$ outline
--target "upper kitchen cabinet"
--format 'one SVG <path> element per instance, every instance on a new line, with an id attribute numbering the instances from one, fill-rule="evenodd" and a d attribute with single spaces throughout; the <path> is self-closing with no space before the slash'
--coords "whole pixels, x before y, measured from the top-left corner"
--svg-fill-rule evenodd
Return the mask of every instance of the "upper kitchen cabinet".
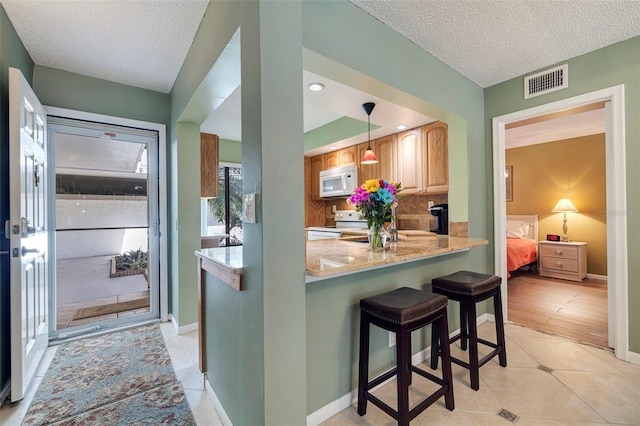
<path id="1" fill-rule="evenodd" d="M 340 158 L 339 151 L 333 151 L 325 154 L 324 155 L 324 169 L 328 169 L 340 166 Z"/>
<path id="2" fill-rule="evenodd" d="M 353 146 L 347 147 L 339 150 L 338 152 L 339 156 L 340 166 L 353 165 L 357 165 L 359 161 L 357 157 L 357 146 L 355 145 Z"/>
<path id="3" fill-rule="evenodd" d="M 424 174 L 423 167 L 423 148 L 424 142 L 422 128 L 417 128 L 397 134 L 396 161 L 397 171 L 396 180 L 402 184 L 403 195 L 415 193 L 423 192 L 423 178 Z"/>
<path id="4" fill-rule="evenodd" d="M 424 177 L 423 182 L 426 193 L 447 193 L 449 188 L 448 157 L 448 127 L 446 123 L 437 122 L 422 127 L 424 143 L 423 147 L 424 151 L 423 157 L 424 159 Z"/>
<path id="5" fill-rule="evenodd" d="M 325 169 L 325 155 L 319 155 L 311 157 L 311 200 L 321 200 L 320 193 L 320 182 L 319 180 L 320 172 Z"/>
<path id="6" fill-rule="evenodd" d="M 333 168 L 341 166 L 354 165 L 358 165 L 357 152 L 357 146 L 351 146 L 324 154 L 324 170 Z"/>
<path id="7" fill-rule="evenodd" d="M 396 152 L 396 134 L 392 134 L 381 138 L 376 139 L 373 145 L 373 148 L 379 162 L 376 164 L 377 168 L 377 174 L 376 178 L 397 182 L 396 163 L 395 164 Z"/>

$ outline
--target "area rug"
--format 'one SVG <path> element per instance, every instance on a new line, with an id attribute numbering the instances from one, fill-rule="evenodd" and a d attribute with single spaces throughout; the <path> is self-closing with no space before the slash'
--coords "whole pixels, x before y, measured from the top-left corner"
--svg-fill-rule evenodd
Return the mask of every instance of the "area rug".
<path id="1" fill-rule="evenodd" d="M 60 345 L 34 397 L 22 425 L 196 425 L 180 383 L 176 377 L 158 325 L 154 324 L 97 337 L 80 340 Z"/>

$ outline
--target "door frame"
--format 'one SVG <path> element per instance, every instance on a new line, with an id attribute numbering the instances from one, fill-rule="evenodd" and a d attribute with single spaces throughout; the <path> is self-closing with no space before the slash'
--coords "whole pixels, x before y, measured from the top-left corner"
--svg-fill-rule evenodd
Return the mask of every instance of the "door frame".
<path id="1" fill-rule="evenodd" d="M 160 262 L 159 289 L 160 304 L 159 308 L 160 320 L 164 322 L 168 320 L 168 296 L 169 292 L 168 283 L 168 264 L 169 260 L 168 251 L 168 207 L 166 148 L 166 125 L 157 123 L 79 111 L 56 107 L 44 106 L 47 115 L 54 115 L 60 117 L 123 126 L 133 127 L 158 132 L 158 156 L 159 166 L 158 170 L 159 184 L 158 198 L 159 206 L 159 242 L 160 246 L 159 255 Z"/>
<path id="2" fill-rule="evenodd" d="M 629 361 L 628 278 L 627 221 L 626 215 L 627 209 L 626 195 L 625 112 L 624 84 L 607 88 L 492 118 L 493 155 L 494 207 L 495 274 L 502 277 L 503 282 L 507 283 L 506 270 L 506 244 L 504 236 L 506 232 L 506 188 L 504 174 L 506 164 L 505 155 L 505 126 L 510 123 L 554 112 L 597 102 L 608 102 L 605 107 L 606 121 L 605 145 L 606 183 L 608 305 L 609 344 L 613 346 L 617 358 Z M 507 284 L 501 288 L 504 317 L 508 321 Z"/>

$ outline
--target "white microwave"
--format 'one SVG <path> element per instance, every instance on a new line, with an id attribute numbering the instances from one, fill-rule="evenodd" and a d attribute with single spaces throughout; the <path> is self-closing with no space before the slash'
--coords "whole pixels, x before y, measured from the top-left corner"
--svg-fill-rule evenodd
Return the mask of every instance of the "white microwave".
<path id="1" fill-rule="evenodd" d="M 346 196 L 351 195 L 358 184 L 358 171 L 357 166 L 353 165 L 348 166 L 344 166 L 321 171 L 319 180 L 320 190 L 320 197 L 329 197 Z"/>

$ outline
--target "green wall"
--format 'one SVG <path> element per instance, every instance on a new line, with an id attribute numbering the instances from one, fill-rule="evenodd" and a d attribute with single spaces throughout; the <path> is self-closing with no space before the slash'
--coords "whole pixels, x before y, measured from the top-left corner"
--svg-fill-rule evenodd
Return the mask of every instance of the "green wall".
<path id="1" fill-rule="evenodd" d="M 523 96 L 523 78 L 516 78 L 492 87 L 485 89 L 485 137 L 487 141 L 485 153 L 487 170 L 492 169 L 491 120 L 495 117 L 621 84 L 625 85 L 626 167 L 627 197 L 627 234 L 629 259 L 628 272 L 629 330 L 629 351 L 640 354 L 640 264 L 634 258 L 640 250 L 640 194 L 637 190 L 637 184 L 640 180 L 640 170 L 637 166 L 640 159 L 640 121 L 638 117 L 640 113 L 640 36 L 563 62 L 568 63 L 569 87 L 559 91 L 525 100 Z"/>
<path id="2" fill-rule="evenodd" d="M 224 139 L 220 138 L 219 141 L 219 161 L 223 162 L 242 164 L 242 149 L 241 142 L 232 140 Z"/>
<path id="3" fill-rule="evenodd" d="M 487 237 L 486 177 L 482 89 L 347 1 L 257 2 L 224 2 L 211 2 L 172 92 L 172 129 L 182 129 L 180 123 L 198 125 L 202 112 L 193 108 L 201 99 L 202 84 L 239 26 L 241 30 L 242 135 L 243 192 L 257 194 L 257 224 L 244 224 L 244 291 L 231 293 L 219 280 L 207 275 L 207 334 L 212 342 L 206 346 L 210 381 L 233 424 L 304 424 L 308 413 L 352 390 L 353 352 L 353 335 L 344 335 L 345 328 L 351 330 L 358 318 L 353 313 L 356 298 L 367 292 L 358 283 L 371 282 L 376 290 L 397 287 L 402 281 L 417 288 L 427 284 L 433 275 L 463 268 L 485 271 L 493 269 L 486 248 L 479 247 L 461 255 L 392 268 L 394 281 L 387 271 L 328 282 L 335 305 L 324 301 L 323 282 L 310 289 L 304 282 L 304 222 L 302 161 L 290 161 L 303 156 L 302 109 L 302 68 L 357 87 L 366 79 L 380 90 L 393 88 L 403 102 L 439 120 L 454 124 L 453 162 L 460 170 L 455 179 L 464 186 L 459 197 L 465 219 L 468 204 L 476 207 L 470 221 L 470 236 Z M 180 219 L 182 215 L 198 216 L 197 196 L 182 197 L 189 174 L 180 164 L 199 161 L 189 144 L 198 144 L 194 132 L 172 132 L 172 190 L 181 195 L 170 207 L 178 228 L 171 239 L 180 272 L 174 270 L 173 285 L 180 288 L 173 301 L 173 311 L 179 313 L 179 324 L 188 324 L 197 301 L 183 287 L 195 286 L 195 258 L 182 226 L 196 226 Z M 314 340 L 331 342 L 336 353 L 328 360 L 308 349 Z M 316 316 L 343 319 L 336 327 L 323 327 Z M 400 68 L 396 64 L 410 62 L 413 66 Z M 330 375 L 315 372 L 324 370 L 331 371 Z M 236 340 L 241 343 L 219 345 Z M 479 159 L 470 164 L 468 158 Z"/>
<path id="4" fill-rule="evenodd" d="M 358 72 L 376 81 L 367 80 L 368 87 L 374 87 L 380 82 L 412 96 L 417 104 L 428 104 L 431 116 L 451 124 L 450 152 L 458 169 L 452 169 L 452 192 L 456 192 L 465 211 L 458 213 L 466 219 L 466 206 L 472 206 L 469 222 L 470 237 L 491 238 L 486 226 L 492 221 L 490 199 L 487 195 L 487 167 L 484 135 L 483 90 L 470 81 L 349 2 L 304 1 L 303 6 L 304 47 L 327 60 L 314 60 L 312 65 L 352 84 L 358 84 Z M 463 269 L 493 272 L 491 248 L 476 247 L 468 252 L 314 283 L 306 284 L 307 319 L 307 410 L 309 414 L 356 388 L 357 361 L 358 303 L 359 299 L 405 285 L 417 288 L 427 288 L 432 277 Z M 382 370 L 390 367 L 393 359 L 385 333 L 376 333 L 372 356 L 372 369 Z M 451 324 L 453 330 L 457 321 L 452 315 Z M 397 64 L 412 64 L 405 68 Z M 332 31 L 326 31 L 328 22 Z M 486 312 L 480 306 L 479 313 Z"/>
<path id="5" fill-rule="evenodd" d="M 43 105 L 70 109 L 80 111 L 138 120 L 169 125 L 170 101 L 170 95 L 158 92 L 126 85 L 43 66 L 37 65 L 34 70 L 33 85 L 34 90 Z"/>
<path id="6" fill-rule="evenodd" d="M 13 67 L 21 70 L 27 81 L 31 84 L 34 64 L 19 38 L 7 16 L 4 9 L 0 5 L 0 222 L 3 223 L 9 219 L 9 133 L 8 122 L 9 118 L 8 103 L 8 68 Z M 10 297 L 9 256 L 0 256 L 0 394 L 8 382 L 10 375 L 10 321 L 9 317 Z M 0 239 L 0 251 L 10 251 L 9 240 L 3 236 Z"/>

